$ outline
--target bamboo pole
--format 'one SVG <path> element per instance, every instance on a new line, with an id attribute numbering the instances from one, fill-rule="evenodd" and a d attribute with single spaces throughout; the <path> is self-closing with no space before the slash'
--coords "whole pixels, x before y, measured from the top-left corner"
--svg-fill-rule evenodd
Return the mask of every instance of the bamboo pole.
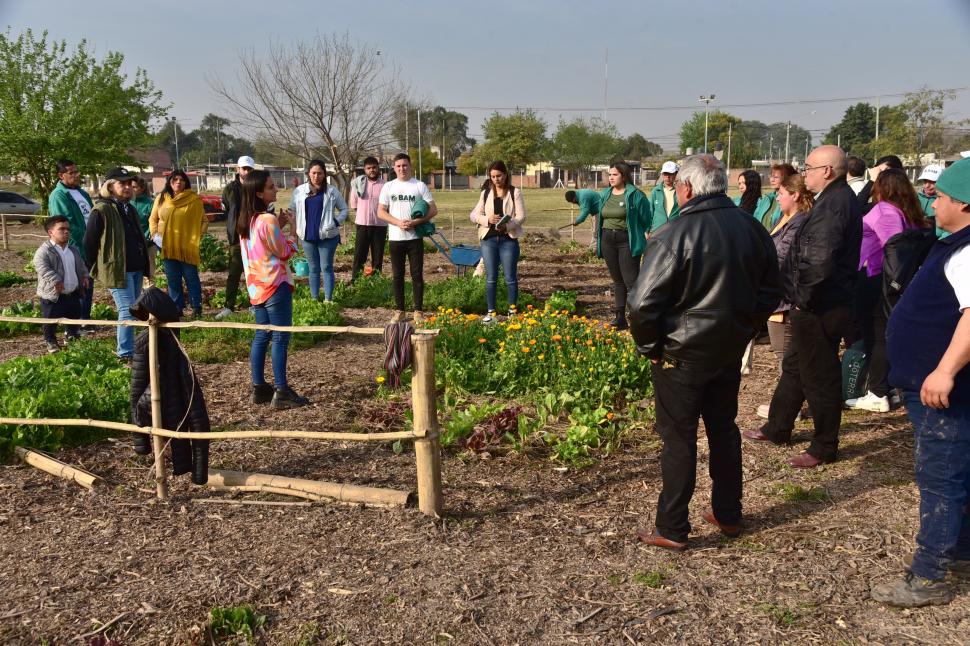
<path id="1" fill-rule="evenodd" d="M 86 419 L 52 418 L 16 418 L 0 417 L 0 424 L 93 427 L 179 439 L 195 439 L 218 440 L 267 438 L 284 439 L 305 439 L 347 441 L 383 441 L 408 440 L 423 437 L 418 431 L 403 431 L 372 433 L 348 433 L 342 432 L 271 430 L 203 432 L 178 432 L 160 428 L 143 427 L 128 423 Z"/>
<path id="2" fill-rule="evenodd" d="M 0 321 L 43 324 L 72 325 L 115 326 L 148 327 L 148 323 L 143 321 L 133 320 L 120 321 L 116 320 L 84 320 L 65 318 L 52 319 L 37 317 L 24 317 L 0 316 Z"/>
<path id="3" fill-rule="evenodd" d="M 390 489 L 310 480 L 266 474 L 214 469 L 209 469 L 209 487 L 258 487 L 262 490 L 273 489 L 275 493 L 285 493 L 289 495 L 300 495 L 296 492 L 312 494 L 342 502 L 389 506 L 407 506 L 411 493 Z"/>
<path id="4" fill-rule="evenodd" d="M 162 427 L 161 410 L 161 385 L 158 372 L 158 321 L 154 315 L 149 315 L 148 340 L 150 388 L 151 397 L 152 427 Z M 164 448 L 162 436 L 152 435 L 152 444 L 155 463 L 154 464 L 157 498 L 163 500 L 168 498 L 168 489 L 166 477 L 163 452 Z"/>
<path id="5" fill-rule="evenodd" d="M 4 250 L 9 250 L 9 244 L 7 224 L 7 218 L 6 214 L 0 214 L 0 229 L 2 229 L 2 241 Z"/>
<path id="6" fill-rule="evenodd" d="M 422 433 L 423 437 L 415 441 L 415 452 L 419 509 L 425 514 L 437 517 L 441 515 L 443 507 L 443 500 L 440 467 L 440 445 L 438 437 L 438 420 L 436 406 L 434 360 L 434 337 L 414 335 L 412 338 L 414 362 L 414 372 L 412 382 L 413 412 L 413 426 L 416 433 Z"/>
<path id="7" fill-rule="evenodd" d="M 15 452 L 23 462 L 55 476 L 74 481 L 81 486 L 91 490 L 103 484 L 103 480 L 99 476 L 69 465 L 38 451 L 23 447 L 15 447 Z"/>

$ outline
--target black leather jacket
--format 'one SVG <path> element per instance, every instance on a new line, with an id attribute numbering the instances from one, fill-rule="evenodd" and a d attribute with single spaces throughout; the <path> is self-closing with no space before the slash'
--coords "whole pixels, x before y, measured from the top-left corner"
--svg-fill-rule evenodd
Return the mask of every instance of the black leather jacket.
<path id="1" fill-rule="evenodd" d="M 854 297 L 862 237 L 862 217 L 857 197 L 843 178 L 827 186 L 819 196 L 793 244 L 790 257 L 794 271 L 794 304 L 799 309 L 821 314 L 832 308 L 850 306 Z"/>
<path id="2" fill-rule="evenodd" d="M 640 353 L 654 359 L 662 359 L 689 369 L 711 370 L 740 364 L 745 346 L 759 331 L 782 297 L 782 288 L 774 243 L 761 223 L 742 211 L 724 193 L 694 198 L 681 207 L 681 217 L 670 222 L 652 236 L 643 257 L 643 266 L 628 301 L 631 333 Z"/>

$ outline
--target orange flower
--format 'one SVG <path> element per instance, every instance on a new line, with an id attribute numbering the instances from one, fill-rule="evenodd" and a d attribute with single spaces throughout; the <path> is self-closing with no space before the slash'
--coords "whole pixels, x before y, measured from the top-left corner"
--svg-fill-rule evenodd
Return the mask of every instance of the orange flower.
<path id="1" fill-rule="evenodd" d="M 487 343 L 487 339 L 483 338 L 479 338 L 478 341 L 480 344 L 484 344 Z"/>
<path id="2" fill-rule="evenodd" d="M 551 340 L 558 342 L 562 340 L 562 336 L 558 334 L 554 334 L 551 338 L 553 339 Z"/>
<path id="3" fill-rule="evenodd" d="M 531 351 L 531 348 L 527 346 L 522 346 L 521 349 L 522 352 L 527 354 L 528 353 Z"/>
<path id="4" fill-rule="evenodd" d="M 610 421 L 614 419 L 615 416 L 614 413 L 610 412 L 606 414 L 606 419 Z"/>
<path id="5" fill-rule="evenodd" d="M 531 339 L 529 342 L 530 345 L 535 345 L 537 341 L 535 340 L 537 339 Z"/>

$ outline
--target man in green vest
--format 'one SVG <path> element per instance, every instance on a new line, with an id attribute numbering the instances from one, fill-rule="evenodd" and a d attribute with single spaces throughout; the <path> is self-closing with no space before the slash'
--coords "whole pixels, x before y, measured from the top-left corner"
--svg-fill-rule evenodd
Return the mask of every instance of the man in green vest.
<path id="1" fill-rule="evenodd" d="M 676 196 L 674 185 L 680 167 L 673 161 L 665 161 L 661 168 L 661 181 L 655 186 L 650 195 L 650 200 L 652 211 L 652 220 L 648 231 L 648 235 L 654 232 L 669 221 L 679 216 L 680 209 Z"/>

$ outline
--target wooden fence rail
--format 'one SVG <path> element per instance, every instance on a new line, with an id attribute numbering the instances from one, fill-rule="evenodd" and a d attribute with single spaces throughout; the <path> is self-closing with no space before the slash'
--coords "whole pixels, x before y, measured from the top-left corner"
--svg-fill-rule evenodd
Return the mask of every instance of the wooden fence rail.
<path id="1" fill-rule="evenodd" d="M 149 365 L 152 400 L 152 427 L 146 427 L 120 422 L 85 419 L 31 418 L 0 417 L 0 424 L 98 427 L 113 430 L 147 434 L 152 438 L 157 497 L 164 500 L 169 496 L 163 458 L 164 438 L 217 440 L 267 438 L 291 438 L 338 441 L 377 441 L 414 440 L 419 509 L 427 515 L 440 516 L 443 506 L 443 497 L 441 488 L 439 428 L 435 397 L 434 342 L 438 330 L 419 330 L 412 335 L 413 361 L 412 396 L 413 431 L 362 433 L 272 430 L 202 432 L 180 432 L 163 428 L 161 422 L 162 385 L 158 377 L 158 329 L 163 327 L 182 328 L 226 328 L 279 331 L 295 333 L 321 332 L 338 334 L 383 335 L 383 328 L 366 328 L 351 326 L 283 326 L 228 322 L 193 321 L 164 323 L 151 316 L 149 321 L 131 320 L 120 321 L 63 319 L 0 316 L 0 321 L 43 324 L 149 327 Z"/>

